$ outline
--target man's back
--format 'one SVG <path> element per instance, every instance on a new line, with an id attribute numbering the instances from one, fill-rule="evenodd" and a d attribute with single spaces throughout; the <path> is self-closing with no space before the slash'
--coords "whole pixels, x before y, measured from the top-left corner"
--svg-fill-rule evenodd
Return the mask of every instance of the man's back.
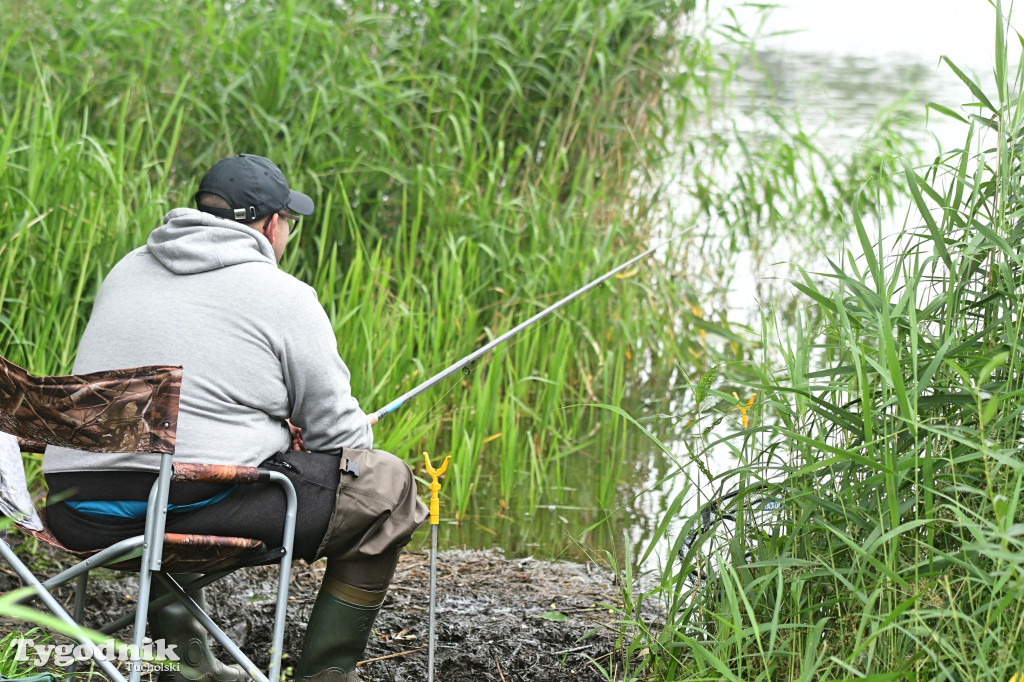
<path id="1" fill-rule="evenodd" d="M 304 428 L 306 448 L 319 451 L 372 447 L 372 430 L 349 389 L 349 372 L 338 355 L 334 333 L 313 289 L 278 269 L 270 244 L 256 230 L 191 209 L 174 209 L 145 245 L 125 257 L 109 274 L 98 295 L 76 359 L 75 372 L 152 364 L 183 365 L 184 371 L 176 457 L 182 461 L 256 465 L 291 444 L 286 418 Z M 49 448 L 44 465 L 46 473 L 77 470 L 81 465 L 74 451 Z M 154 469 L 157 462 L 134 455 L 114 455 L 97 467 L 126 470 Z"/>

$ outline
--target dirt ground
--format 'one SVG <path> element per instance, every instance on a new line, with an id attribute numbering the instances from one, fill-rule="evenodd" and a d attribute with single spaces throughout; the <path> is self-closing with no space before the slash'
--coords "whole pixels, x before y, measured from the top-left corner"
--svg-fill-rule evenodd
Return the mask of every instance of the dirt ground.
<path id="1" fill-rule="evenodd" d="M 504 558 L 499 552 L 456 550 L 439 553 L 436 619 L 435 679 L 441 681 L 492 680 L 496 681 L 595 680 L 622 679 L 620 674 L 602 672 L 621 670 L 621 652 L 617 644 L 619 615 L 611 607 L 622 603 L 613 576 L 595 565 Z M 360 673 L 366 681 L 427 680 L 429 552 L 408 552 L 403 555 L 385 605 L 376 622 Z M 262 567 L 240 571 L 206 590 L 212 616 L 259 666 L 266 671 L 272 624 L 275 568 Z M 299 561 L 294 566 L 285 641 L 286 666 L 299 655 L 306 622 L 322 575 L 323 561 L 312 566 Z M 97 625 L 102 618 L 121 613 L 135 591 L 135 575 L 103 570 L 91 580 L 85 624 Z M 21 585 L 6 565 L 0 565 L 0 593 Z M 24 624 L 0 619 L 0 636 L 8 631 L 27 629 Z M 67 587 L 59 595 L 69 604 L 73 588 Z"/>

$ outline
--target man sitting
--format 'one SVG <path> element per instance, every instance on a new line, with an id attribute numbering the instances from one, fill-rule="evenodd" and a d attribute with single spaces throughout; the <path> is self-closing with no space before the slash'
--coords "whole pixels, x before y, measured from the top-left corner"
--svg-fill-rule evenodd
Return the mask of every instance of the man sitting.
<path id="1" fill-rule="evenodd" d="M 408 465 L 391 454 L 373 448 L 372 423 L 351 393 L 349 370 L 339 356 L 337 338 L 314 290 L 278 268 L 293 222 L 315 210 L 310 197 L 290 189 L 278 167 L 266 158 L 244 154 L 223 159 L 207 171 L 195 196 L 197 207 L 170 210 L 143 246 L 129 253 L 112 269 L 101 286 L 77 353 L 74 373 L 146 365 L 184 366 L 175 460 L 185 462 L 275 467 L 291 479 L 299 496 L 295 554 L 308 562 L 327 557 L 326 573 L 308 623 L 296 679 L 351 680 L 396 567 L 399 552 L 427 516 Z M 42 466 L 52 499 L 64 500 L 47 506 L 48 521 L 57 539 L 73 550 L 93 550 L 142 532 L 145 501 L 157 471 L 159 456 L 131 454 L 90 455 L 88 470 L 75 450 L 49 447 Z M 279 487 L 261 484 L 235 487 L 203 483 L 171 486 L 166 532 L 246 536 L 280 544 L 284 522 L 285 498 Z M 184 608 L 174 604 L 150 616 L 151 634 L 184 652 L 179 673 L 161 674 L 161 680 L 239 680 L 245 677 L 238 666 L 225 666 L 211 656 L 204 631 Z"/>

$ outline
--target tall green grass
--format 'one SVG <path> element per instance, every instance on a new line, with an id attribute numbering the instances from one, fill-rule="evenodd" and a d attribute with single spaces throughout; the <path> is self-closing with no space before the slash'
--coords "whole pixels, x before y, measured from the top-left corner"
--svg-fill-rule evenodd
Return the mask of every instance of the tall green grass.
<path id="1" fill-rule="evenodd" d="M 794 284 L 801 306 L 795 327 L 767 313 L 759 341 L 773 350 L 754 363 L 723 365 L 723 374 L 702 385 L 691 382 L 686 403 L 698 425 L 721 419 L 731 405 L 723 381 L 745 384 L 757 393 L 758 421 L 746 429 L 731 427 L 719 443 L 709 428 L 693 441 L 695 458 L 723 443 L 737 455 L 736 468 L 712 476 L 711 488 L 738 493 L 702 523 L 699 514 L 651 539 L 651 545 L 671 542 L 675 560 L 667 563 L 656 588 L 631 587 L 630 607 L 621 614 L 628 657 L 616 673 L 631 679 L 828 680 L 1007 680 L 1024 673 L 1024 534 L 1024 461 L 1020 457 L 1024 393 L 1021 388 L 1021 294 L 1024 278 L 1020 150 L 1024 64 L 1007 61 L 1007 21 L 998 2 L 993 93 L 947 60 L 974 100 L 961 112 L 937 102 L 930 107 L 963 123 L 965 144 L 922 166 L 896 164 L 913 204 L 896 239 L 883 241 L 865 207 L 871 198 L 853 199 L 842 213 L 851 231 L 849 250 L 830 259 L 826 272 L 804 273 Z M 655 601 L 663 617 L 652 625 L 636 605 Z M 765 514 L 765 499 L 782 504 L 781 513 Z"/>
<path id="2" fill-rule="evenodd" d="M 136 0 L 87 4 L 50 0 L 4 5 L 0 42 L 0 352 L 36 373 L 68 372 L 96 290 L 111 265 L 142 242 L 169 208 L 189 204 L 201 172 L 220 157 L 241 151 L 269 155 L 283 167 L 292 185 L 314 196 L 318 210 L 296 230 L 281 266 L 317 288 L 353 374 L 353 390 L 368 410 L 376 408 L 639 250 L 654 231 L 673 233 L 694 221 L 668 216 L 663 161 L 728 155 L 729 145 L 669 148 L 670 133 L 711 114 L 716 98 L 709 84 L 737 66 L 711 53 L 705 20 L 709 7 L 682 0 L 611 3 L 363 3 L 148 3 Z M 388 418 L 376 429 L 378 446 L 394 451 L 419 470 L 422 450 L 454 455 L 444 496 L 454 517 L 521 514 L 537 508 L 579 508 L 581 526 L 631 501 L 625 482 L 643 472 L 631 458 L 645 446 L 621 417 L 595 413 L 590 403 L 637 406 L 705 363 L 705 334 L 728 340 L 740 355 L 745 347 L 720 316 L 699 309 L 701 278 L 680 278 L 691 245 L 681 239 L 672 249 L 581 299 Z M 732 192 L 700 190 L 702 212 L 728 215 Z M 791 187 L 782 159 L 761 155 L 761 165 L 779 164 L 768 181 Z"/>
<path id="3" fill-rule="evenodd" d="M 684 14 L 684 5 L 668 0 L 602 6 L 589 3 L 309 3 L 152 3 L 133 1 L 87 4 L 54 1 L 6 4 L 0 32 L 0 205 L 4 206 L 0 266 L 3 353 L 38 374 L 68 371 L 96 288 L 113 262 L 137 245 L 172 206 L 188 205 L 202 170 L 221 156 L 244 150 L 272 157 L 285 169 L 293 185 L 315 196 L 319 210 L 297 233 L 282 266 L 316 287 L 338 333 L 340 350 L 353 371 L 355 392 L 370 410 L 605 270 L 644 244 L 649 225 L 643 197 L 632 198 L 634 169 L 652 161 L 647 140 L 664 114 L 662 91 L 680 55 L 673 27 Z M 672 307 L 640 311 L 637 281 L 626 279 L 595 293 L 464 378 L 456 379 L 394 416 L 378 428 L 379 444 L 418 461 L 420 448 L 453 447 L 459 509 L 466 509 L 473 465 L 488 435 L 504 433 L 486 449 L 498 453 L 506 492 L 526 469 L 537 487 L 558 474 L 563 448 L 577 446 L 580 416 L 567 407 L 584 399 L 583 381 L 602 383 L 607 372 L 618 377 L 609 400 L 620 400 L 630 378 L 621 352 L 607 358 L 602 347 L 636 342 L 639 329 L 606 321 L 634 307 L 638 316 L 665 316 Z M 647 329 L 668 327 L 668 316 Z"/>
<path id="4" fill-rule="evenodd" d="M 740 57 L 711 49 L 706 4 L 669 0 L 622 3 L 422 2 L 79 3 L 45 0 L 3 5 L 0 45 L 0 352 L 38 374 L 68 371 L 98 285 L 115 261 L 142 242 L 169 208 L 188 204 L 202 170 L 224 155 L 245 151 L 270 156 L 319 208 L 296 232 L 282 266 L 318 289 L 365 408 L 374 409 L 637 251 L 655 230 L 673 233 L 692 220 L 675 218 L 660 170 L 669 157 L 690 171 L 695 211 L 725 223 L 736 245 L 782 234 L 795 214 L 805 234 L 853 232 L 867 255 L 797 282 L 803 307 L 793 330 L 768 317 L 756 341 L 705 294 L 726 276 L 714 257 L 695 267 L 701 241 L 691 240 L 580 300 L 388 418 L 376 429 L 378 444 L 421 467 L 420 451 L 452 456 L 442 507 L 464 523 L 453 536 L 480 525 L 473 512 L 495 512 L 484 532 L 515 553 L 575 543 L 605 548 L 624 576 L 623 656 L 608 675 L 673 679 L 822 679 L 862 676 L 975 677 L 982 664 L 1005 677 L 1019 651 L 1019 567 L 1016 362 L 1019 208 L 1016 203 L 1019 78 L 1002 65 L 1000 90 L 969 123 L 997 144 L 980 156 L 966 143 L 962 152 L 901 174 L 927 210 L 911 222 L 895 261 L 873 243 L 870 221 L 894 203 L 897 182 L 889 175 L 904 121 L 896 111 L 879 119 L 875 150 L 843 161 L 819 149 L 799 125 L 781 118 L 773 143 L 746 147 L 740 134 L 706 129 L 720 95 L 714 84 L 729 81 Z M 678 550 L 700 519 L 671 529 L 688 492 L 738 488 L 739 530 L 716 562 L 692 548 L 653 592 L 641 585 L 631 563 L 646 564 L 671 530 Z M 760 528 L 750 503 L 765 487 L 784 505 L 784 524 Z M 665 423 L 694 434 L 685 453 L 636 437 L 641 423 L 657 435 Z M 708 454 L 717 447 L 733 452 L 741 466 L 723 474 L 712 469 Z M 736 398 L 757 392 L 750 426 L 742 429 Z M 678 482 L 683 461 L 696 463 L 701 480 Z M 661 497 L 651 506 L 632 489 L 637 480 Z M 664 624 L 644 615 L 656 601 Z M 695 567 L 717 578 L 693 582 Z M 665 457 L 634 457 L 648 447 Z"/>

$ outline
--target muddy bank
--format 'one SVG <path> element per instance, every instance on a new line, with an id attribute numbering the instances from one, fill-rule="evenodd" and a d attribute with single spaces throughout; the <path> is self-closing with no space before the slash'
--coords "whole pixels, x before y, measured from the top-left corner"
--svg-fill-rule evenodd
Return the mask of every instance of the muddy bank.
<path id="1" fill-rule="evenodd" d="M 609 572 L 594 565 L 505 558 L 496 551 L 450 551 L 439 554 L 438 577 L 436 680 L 608 680 L 599 668 L 621 670 L 621 653 L 616 644 L 618 615 L 608 608 L 622 603 L 617 586 Z M 360 672 L 367 681 L 426 680 L 427 674 L 429 555 L 425 552 L 404 553 L 383 610 L 376 623 Z M 241 571 L 206 590 L 212 616 L 262 669 L 267 669 L 274 603 L 273 568 L 263 567 Z M 285 642 L 286 657 L 298 659 L 305 626 L 323 571 L 323 561 L 311 566 L 299 562 L 294 565 Z M 101 618 L 123 613 L 137 584 L 134 575 L 99 570 L 91 583 L 85 623 L 95 626 Z M 0 593 L 20 585 L 6 565 L 0 565 Z M 0 632 L 23 629 L 27 626 L 0 618 Z M 69 604 L 72 592 L 68 587 L 60 594 Z M 60 561 L 47 552 L 46 561 Z"/>

